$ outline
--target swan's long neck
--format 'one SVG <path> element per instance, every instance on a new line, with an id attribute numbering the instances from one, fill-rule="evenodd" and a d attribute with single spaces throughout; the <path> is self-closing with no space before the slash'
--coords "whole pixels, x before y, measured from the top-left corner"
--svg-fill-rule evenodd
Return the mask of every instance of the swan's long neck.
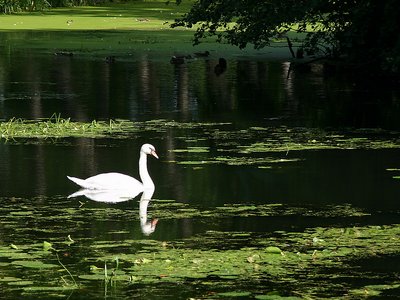
<path id="1" fill-rule="evenodd" d="M 143 185 L 145 189 L 154 189 L 155 187 L 153 182 L 148 172 L 147 165 L 147 156 L 144 152 L 140 152 L 139 165 L 139 174 Z"/>

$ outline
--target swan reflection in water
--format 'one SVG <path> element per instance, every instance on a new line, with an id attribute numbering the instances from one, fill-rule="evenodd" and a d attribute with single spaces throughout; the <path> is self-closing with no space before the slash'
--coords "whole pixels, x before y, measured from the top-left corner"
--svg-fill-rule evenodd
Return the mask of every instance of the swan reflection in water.
<path id="1" fill-rule="evenodd" d="M 80 196 L 84 196 L 89 199 L 97 202 L 110 203 L 115 203 L 124 202 L 133 199 L 138 195 L 134 190 L 133 193 L 128 190 L 122 190 L 117 189 L 111 190 L 98 190 L 82 189 L 68 196 L 68 198 L 72 198 Z M 144 189 L 139 202 L 139 214 L 141 230 L 144 235 L 149 235 L 155 231 L 158 219 L 148 219 L 147 210 L 152 197 L 154 193 L 154 188 L 150 188 L 148 189 Z"/>
<path id="2" fill-rule="evenodd" d="M 140 150 L 139 167 L 139 171 L 141 182 L 130 176 L 119 173 L 104 173 L 93 176 L 86 179 L 82 179 L 74 177 L 66 176 L 72 181 L 79 185 L 82 189 L 68 196 L 68 198 L 83 196 L 87 198 L 98 202 L 113 203 L 117 203 L 127 201 L 134 198 L 139 194 L 142 193 L 139 208 L 140 223 L 142 231 L 146 236 L 154 232 L 158 220 L 156 219 L 149 221 L 147 219 L 147 208 L 155 190 L 155 186 L 147 170 L 147 156 L 150 155 L 158 158 L 154 146 L 150 144 L 143 144 Z"/>
<path id="3" fill-rule="evenodd" d="M 154 191 L 154 189 L 152 190 L 145 190 L 143 193 L 139 203 L 139 211 L 140 223 L 141 229 L 143 234 L 148 235 L 149 235 L 155 231 L 157 223 L 158 223 L 158 219 L 156 218 L 148 220 L 147 209 Z"/>

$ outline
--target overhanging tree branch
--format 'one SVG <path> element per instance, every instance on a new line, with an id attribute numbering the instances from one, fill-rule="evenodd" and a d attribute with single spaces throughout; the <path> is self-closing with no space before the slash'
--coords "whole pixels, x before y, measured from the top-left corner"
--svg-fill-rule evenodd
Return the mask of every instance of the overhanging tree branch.
<path id="1" fill-rule="evenodd" d="M 184 26 L 188 27 L 199 26 L 194 36 L 194 43 L 199 44 L 201 40 L 210 36 L 217 36 L 218 41 L 230 43 L 244 49 L 249 43 L 258 49 L 269 45 L 274 39 L 283 37 L 282 33 L 293 30 L 304 34 L 303 47 L 306 53 L 318 54 L 335 58 L 345 58 L 353 63 L 368 64 L 372 67 L 394 72 L 399 72 L 400 66 L 400 13 L 397 0 L 269 0 L 197 0 L 186 15 L 176 20 L 172 27 Z"/>

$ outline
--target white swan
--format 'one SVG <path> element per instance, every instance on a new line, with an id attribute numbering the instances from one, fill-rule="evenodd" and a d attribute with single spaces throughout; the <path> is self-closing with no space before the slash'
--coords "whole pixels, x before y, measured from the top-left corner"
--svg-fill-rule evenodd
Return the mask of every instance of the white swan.
<path id="1" fill-rule="evenodd" d="M 93 176 L 86 179 L 80 179 L 75 177 L 67 176 L 68 179 L 74 182 L 86 190 L 97 191 L 109 191 L 116 190 L 120 191 L 122 190 L 126 191 L 129 197 L 133 198 L 146 189 L 154 189 L 155 187 L 147 169 L 147 155 L 152 155 L 158 159 L 154 146 L 150 144 L 145 144 L 141 146 L 139 162 L 139 174 L 142 182 L 130 176 L 124 174 L 112 172 L 113 173 L 104 173 Z M 81 195 L 78 190 L 78 192 L 71 195 L 68 197 L 75 197 Z"/>

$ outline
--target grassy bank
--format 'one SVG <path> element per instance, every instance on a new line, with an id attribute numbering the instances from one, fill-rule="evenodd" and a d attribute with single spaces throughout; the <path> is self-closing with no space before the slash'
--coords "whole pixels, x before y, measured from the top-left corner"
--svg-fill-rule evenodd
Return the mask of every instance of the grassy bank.
<path id="1" fill-rule="evenodd" d="M 50 53 L 57 51 L 69 51 L 81 55 L 123 55 L 132 51 L 141 51 L 154 52 L 156 57 L 160 55 L 169 55 L 179 53 L 185 54 L 195 51 L 208 51 L 225 57 L 241 55 L 271 55 L 275 57 L 287 57 L 288 53 L 284 43 L 284 48 L 270 48 L 257 51 L 249 47 L 244 52 L 233 46 L 217 44 L 213 38 L 193 48 L 192 41 L 194 29 L 177 28 L 171 29 L 170 25 L 175 19 L 189 10 L 192 1 L 184 1 L 179 7 L 172 2 L 167 5 L 164 0 L 156 0 L 154 1 L 136 1 L 121 3 L 105 3 L 100 6 L 86 7 L 57 8 L 41 12 L 4 15 L 0 18 L 0 44 L 5 46 L 9 49 L 28 49 Z"/>
<path id="2" fill-rule="evenodd" d="M 152 44 L 177 43 L 191 45 L 191 39 L 192 33 L 185 30 L 173 30 L 169 26 L 173 19 L 182 14 L 188 9 L 188 5 L 179 7 L 174 4 L 166 5 L 164 1 L 135 1 L 124 3 L 105 3 L 104 6 L 84 7 L 57 8 L 41 12 L 5 15 L 0 18 L 0 26 L 4 44 L 10 45 L 11 48 L 26 48 L 44 51 L 51 51 L 63 50 L 82 53 L 105 52 L 112 54 L 127 50 L 148 48 Z"/>
<path id="3" fill-rule="evenodd" d="M 169 29 L 169 25 L 176 17 L 180 16 L 189 9 L 191 1 L 186 1 L 181 5 L 170 4 L 166 5 L 164 0 L 156 1 L 137 1 L 121 3 L 105 3 L 100 6 L 60 8 L 31 13 L 22 13 L 10 15 L 3 15 L 0 20 L 1 30 L 66 30 L 113 30 L 117 29 L 134 30 L 164 30 Z"/>

